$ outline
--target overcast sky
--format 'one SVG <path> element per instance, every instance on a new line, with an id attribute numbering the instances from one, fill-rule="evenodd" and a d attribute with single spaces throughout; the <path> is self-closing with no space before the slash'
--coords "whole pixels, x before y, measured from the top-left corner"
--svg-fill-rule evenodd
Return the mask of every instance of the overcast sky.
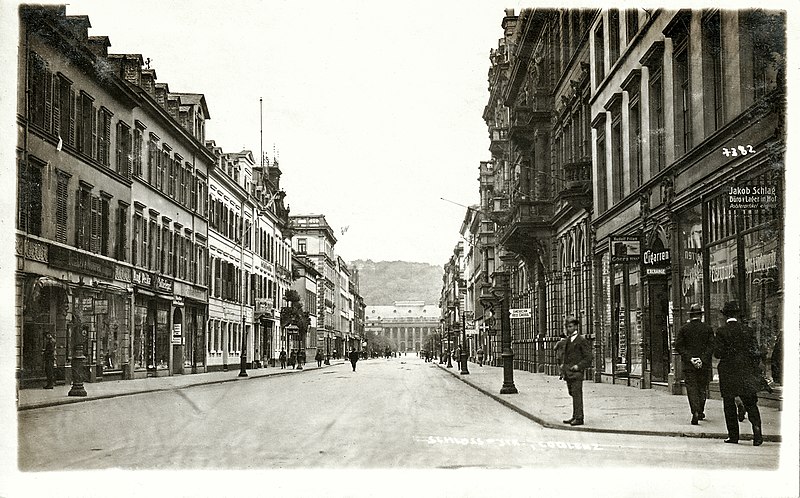
<path id="1" fill-rule="evenodd" d="M 284 187 L 292 214 L 324 213 L 338 234 L 337 253 L 346 259 L 403 260 L 444 264 L 457 243 L 465 209 L 442 200 L 440 196 L 465 205 L 478 202 L 478 164 L 489 157 L 487 130 L 481 115 L 487 100 L 488 51 L 497 44 L 504 7 L 519 3 L 446 1 L 429 2 L 401 1 L 383 4 L 355 0 L 331 2 L 246 1 L 162 1 L 110 2 L 74 0 L 69 3 L 67 14 L 89 14 L 92 26 L 89 34 L 110 36 L 112 53 L 140 53 L 150 60 L 160 82 L 168 82 L 171 90 L 205 93 L 211 116 L 206 135 L 227 151 L 259 150 L 259 97 L 263 97 L 264 149 L 272 156 L 273 144 L 278 147 Z"/>

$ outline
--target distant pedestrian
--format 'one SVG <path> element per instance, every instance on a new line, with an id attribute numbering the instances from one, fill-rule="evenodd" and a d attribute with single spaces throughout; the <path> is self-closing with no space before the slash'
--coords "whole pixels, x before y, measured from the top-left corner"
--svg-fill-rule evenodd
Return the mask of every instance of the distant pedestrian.
<path id="1" fill-rule="evenodd" d="M 305 366 L 306 360 L 306 352 L 304 348 L 299 350 L 298 355 L 298 366 L 301 368 Z"/>
<path id="2" fill-rule="evenodd" d="M 47 332 L 45 335 L 45 339 L 43 351 L 42 350 L 44 366 L 47 382 L 43 389 L 54 389 L 54 373 L 55 351 L 55 339 L 51 333 Z"/>
<path id="3" fill-rule="evenodd" d="M 720 311 L 727 319 L 725 324 L 717 330 L 713 353 L 719 360 L 718 367 L 720 394 L 723 400 L 723 407 L 728 436 L 725 442 L 735 444 L 739 441 L 739 420 L 735 398 L 739 396 L 752 426 L 754 446 L 760 446 L 763 442 L 760 413 L 757 404 L 757 393 L 761 387 L 761 376 L 759 368 L 759 351 L 758 344 L 751 330 L 739 322 L 740 308 L 737 301 L 728 301 Z"/>
<path id="4" fill-rule="evenodd" d="M 294 369 L 296 368 L 297 356 L 297 352 L 294 348 L 290 351 L 289 360 L 289 366 L 290 366 Z"/>
<path id="5" fill-rule="evenodd" d="M 692 304 L 689 310 L 690 321 L 682 326 L 678 332 L 675 343 L 676 351 L 680 354 L 683 374 L 689 403 L 692 414 L 691 425 L 698 425 L 698 421 L 705 419 L 704 409 L 711 372 L 711 363 L 713 350 L 714 336 L 713 329 L 701 320 L 703 312 L 700 304 Z"/>
<path id="6" fill-rule="evenodd" d="M 573 400 L 573 413 L 571 418 L 563 422 L 572 426 L 584 425 L 583 398 L 582 387 L 584 376 L 584 370 L 592 365 L 592 354 L 590 342 L 580 334 L 579 322 L 575 317 L 570 317 L 564 322 L 567 334 L 563 360 L 561 368 L 563 376 L 566 381 L 569 393 Z"/>
<path id="7" fill-rule="evenodd" d="M 481 346 L 478 351 L 477 354 L 479 366 L 483 367 L 484 355 L 484 351 L 483 346 Z"/>
<path id="8" fill-rule="evenodd" d="M 286 367 L 287 358 L 287 354 L 285 350 L 283 348 L 280 352 L 279 356 L 280 366 L 281 364 L 281 369 L 285 369 Z"/>
<path id="9" fill-rule="evenodd" d="M 322 366 L 323 358 L 324 360 L 321 350 L 318 349 L 316 355 L 315 354 L 315 359 L 317 362 L 318 367 L 320 367 Z"/>
<path id="10" fill-rule="evenodd" d="M 333 351 L 333 357 L 334 359 L 338 359 L 338 352 L 335 348 Z"/>
<path id="11" fill-rule="evenodd" d="M 359 358 L 359 353 L 353 349 L 352 348 L 348 356 L 351 363 L 353 372 L 357 371 L 356 370 L 356 365 Z"/>

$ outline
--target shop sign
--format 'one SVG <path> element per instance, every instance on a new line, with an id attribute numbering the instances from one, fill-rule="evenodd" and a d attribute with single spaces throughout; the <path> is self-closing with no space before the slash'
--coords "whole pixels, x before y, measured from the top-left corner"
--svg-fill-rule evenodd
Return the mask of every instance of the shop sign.
<path id="1" fill-rule="evenodd" d="M 130 268 L 120 265 L 115 265 L 115 273 L 114 278 L 117 280 L 127 282 L 131 282 L 132 277 Z"/>
<path id="2" fill-rule="evenodd" d="M 66 248 L 54 245 L 49 245 L 49 264 L 52 266 L 85 274 L 101 277 L 108 279 L 113 279 L 115 275 L 115 264 L 100 258 Z"/>
<path id="3" fill-rule="evenodd" d="M 641 239 L 637 236 L 610 236 L 610 245 L 611 263 L 614 264 L 639 262 L 641 255 Z"/>
<path id="4" fill-rule="evenodd" d="M 749 274 L 766 271 L 777 267 L 777 250 L 774 249 L 767 253 L 753 256 L 745 258 L 745 265 L 746 273 Z"/>
<path id="5" fill-rule="evenodd" d="M 711 281 L 714 282 L 718 282 L 734 278 L 736 273 L 736 263 L 728 263 L 726 264 L 715 264 L 710 267 Z"/>
<path id="6" fill-rule="evenodd" d="M 661 251 L 656 251 L 648 250 L 643 253 L 642 258 L 642 264 L 645 275 L 657 275 L 664 276 L 668 274 L 669 272 L 671 262 L 670 255 L 670 251 L 668 249 Z"/>
<path id="7" fill-rule="evenodd" d="M 93 313 L 94 308 L 93 305 L 93 298 L 83 298 L 82 301 L 82 311 L 85 313 Z"/>
<path id="8" fill-rule="evenodd" d="M 182 345 L 182 324 L 177 323 L 173 325 L 172 342 L 173 345 Z"/>
<path id="9" fill-rule="evenodd" d="M 170 279 L 165 278 L 161 276 L 156 276 L 154 289 L 160 292 L 172 294 L 174 287 L 174 282 Z"/>
<path id="10" fill-rule="evenodd" d="M 531 318 L 532 315 L 531 308 L 524 308 L 520 309 L 509 309 L 511 319 L 520 319 Z"/>
<path id="11" fill-rule="evenodd" d="M 94 314 L 108 314 L 108 299 L 94 299 Z"/>
<path id="12" fill-rule="evenodd" d="M 255 302 L 255 312 L 259 314 L 269 313 L 272 311 L 274 304 L 274 300 L 271 298 L 257 298 Z"/>
<path id="13" fill-rule="evenodd" d="M 144 287 L 152 287 L 153 282 L 152 275 L 147 272 L 142 271 L 134 269 L 132 276 L 132 282 L 137 285 Z"/>

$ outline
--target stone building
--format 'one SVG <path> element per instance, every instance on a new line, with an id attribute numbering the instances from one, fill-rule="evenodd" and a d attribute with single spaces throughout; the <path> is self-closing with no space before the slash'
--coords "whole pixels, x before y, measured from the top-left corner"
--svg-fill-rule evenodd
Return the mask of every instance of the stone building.
<path id="1" fill-rule="evenodd" d="M 390 305 L 367 305 L 365 309 L 365 329 L 392 339 L 398 345 L 398 352 L 417 351 L 426 348 L 426 344 L 430 338 L 436 334 L 439 328 L 439 307 L 434 305 L 426 305 L 424 301 L 397 301 Z"/>
<path id="2" fill-rule="evenodd" d="M 70 381 L 72 357 L 80 351 L 86 355 L 84 379 L 95 380 L 200 372 L 205 370 L 204 342 L 207 307 L 207 196 L 208 170 L 215 159 L 204 146 L 204 121 L 210 117 L 202 94 L 171 93 L 166 83 L 156 82 L 155 71 L 145 65 L 140 54 L 108 54 L 109 37 L 88 35 L 89 19 L 85 16 L 67 16 L 65 6 L 23 6 L 20 10 L 17 173 L 18 193 L 16 224 L 17 270 L 16 274 L 17 374 L 21 386 L 38 382 L 44 374 L 41 351 L 46 332 L 56 336 L 57 379 Z"/>

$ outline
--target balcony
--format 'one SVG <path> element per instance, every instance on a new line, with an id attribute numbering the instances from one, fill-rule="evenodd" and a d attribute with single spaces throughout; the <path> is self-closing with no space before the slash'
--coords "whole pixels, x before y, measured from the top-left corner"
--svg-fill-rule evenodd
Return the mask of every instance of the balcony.
<path id="1" fill-rule="evenodd" d="M 552 201 L 541 201 L 525 200 L 515 202 L 512 206 L 508 223 L 498 231 L 498 241 L 508 250 L 519 255 L 530 256 L 535 252 L 534 245 L 535 239 L 544 239 L 552 236 L 550 221 L 552 214 Z"/>
<path id="2" fill-rule="evenodd" d="M 537 92 L 534 106 L 516 106 L 512 108 L 511 117 L 511 125 L 509 129 L 509 138 L 521 145 L 530 145 L 533 139 L 533 134 L 536 128 L 546 128 L 550 126 L 551 112 L 548 95 Z"/>
<path id="3" fill-rule="evenodd" d="M 568 163 L 563 165 L 564 181 L 561 183 L 558 195 L 559 200 L 576 209 L 582 209 L 589 208 L 592 204 L 592 164 L 590 159 L 584 159 L 579 161 Z"/>
<path id="4" fill-rule="evenodd" d="M 491 127 L 490 130 L 490 151 L 494 154 L 500 154 L 506 151 L 508 140 L 508 132 L 507 128 L 503 127 Z"/>

